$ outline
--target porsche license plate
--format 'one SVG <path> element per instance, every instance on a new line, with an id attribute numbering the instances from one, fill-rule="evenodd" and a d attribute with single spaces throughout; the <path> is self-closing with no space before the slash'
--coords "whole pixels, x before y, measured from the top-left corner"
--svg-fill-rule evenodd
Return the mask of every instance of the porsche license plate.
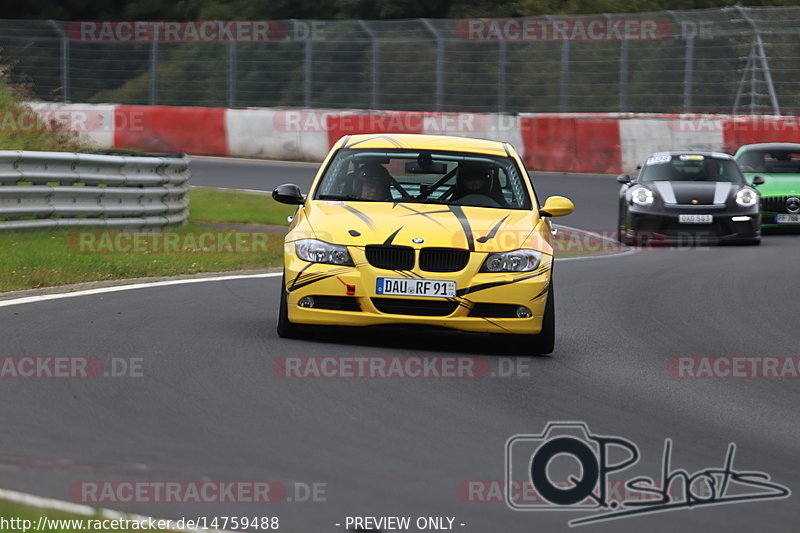
<path id="1" fill-rule="evenodd" d="M 713 222 L 713 215 L 699 214 L 679 214 L 679 223 L 686 224 L 709 224 Z"/>
<path id="2" fill-rule="evenodd" d="M 776 223 L 800 223 L 800 214 L 776 214 Z"/>
<path id="3" fill-rule="evenodd" d="M 449 280 L 436 280 L 420 279 L 398 278 L 388 278 L 378 277 L 376 284 L 376 293 L 379 295 L 393 295 L 451 298 L 456 296 L 456 282 Z"/>

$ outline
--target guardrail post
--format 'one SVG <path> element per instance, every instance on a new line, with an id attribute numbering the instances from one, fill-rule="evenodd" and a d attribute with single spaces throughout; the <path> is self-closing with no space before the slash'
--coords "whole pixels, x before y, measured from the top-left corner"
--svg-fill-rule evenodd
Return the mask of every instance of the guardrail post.
<path id="1" fill-rule="evenodd" d="M 629 46 L 627 40 L 623 39 L 620 43 L 620 55 L 619 86 L 619 111 L 624 112 L 628 110 L 628 93 L 629 71 Z"/>
<path id="2" fill-rule="evenodd" d="M 235 107 L 236 103 L 236 87 L 237 67 L 236 63 L 237 57 L 237 43 L 234 41 L 228 42 L 228 107 L 231 108 Z"/>
<path id="3" fill-rule="evenodd" d="M 49 22 L 58 33 L 61 39 L 61 71 L 62 101 L 67 102 L 69 98 L 69 44 L 70 44 L 68 36 L 55 20 L 50 20 Z"/>
<path id="4" fill-rule="evenodd" d="M 436 111 L 442 111 L 443 107 L 444 77 L 445 72 L 444 55 L 444 42 L 442 37 L 439 32 L 428 19 L 420 19 L 433 36 L 436 43 L 436 68 L 435 107 Z"/>
<path id="5" fill-rule="evenodd" d="M 359 23 L 362 28 L 369 37 L 371 41 L 371 98 L 372 102 L 371 105 L 372 109 L 378 109 L 380 104 L 379 91 L 379 79 L 380 73 L 379 69 L 380 49 L 380 43 L 374 32 L 364 20 L 358 20 Z"/>
<path id="6" fill-rule="evenodd" d="M 305 79 L 304 96 L 304 105 L 306 109 L 311 108 L 312 96 L 313 70 L 312 64 L 313 52 L 311 39 L 307 38 L 304 43 L 304 75 Z"/>
<path id="7" fill-rule="evenodd" d="M 570 47 L 570 42 L 567 38 L 562 41 L 561 58 L 560 94 L 559 107 L 560 112 L 564 113 L 568 111 L 569 83 L 569 69 Z"/>
<path id="8" fill-rule="evenodd" d="M 151 43 L 150 54 L 150 73 L 151 77 L 150 82 L 150 92 L 149 101 L 150 105 L 157 105 L 158 99 L 158 44 L 155 40 Z"/>
<path id="9" fill-rule="evenodd" d="M 497 99 L 497 112 L 501 113 L 505 111 L 506 103 L 505 104 L 506 94 L 506 84 L 507 52 L 507 45 L 505 41 L 501 40 L 498 43 L 498 76 Z"/>
<path id="10" fill-rule="evenodd" d="M 694 48 L 695 40 L 694 36 L 690 36 L 686 41 L 685 49 L 684 68 L 684 84 L 683 107 L 684 112 L 687 113 L 691 112 L 692 108 L 694 61 Z"/>

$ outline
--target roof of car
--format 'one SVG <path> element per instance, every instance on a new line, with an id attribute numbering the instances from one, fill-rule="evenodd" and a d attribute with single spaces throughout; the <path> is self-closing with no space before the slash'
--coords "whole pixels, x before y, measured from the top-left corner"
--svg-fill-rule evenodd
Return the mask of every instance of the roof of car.
<path id="1" fill-rule="evenodd" d="M 700 155 L 705 157 L 709 157 L 723 159 L 733 159 L 731 155 L 725 153 L 717 152 L 695 151 L 689 150 L 684 151 L 665 151 L 652 153 L 649 157 L 652 157 L 662 155 L 676 156 L 685 155 Z"/>
<path id="2" fill-rule="evenodd" d="M 748 150 L 796 150 L 800 151 L 800 143 L 756 143 L 754 144 L 743 145 L 740 149 Z"/>
<path id="3" fill-rule="evenodd" d="M 505 143 L 499 141 L 442 135 L 414 134 L 375 134 L 350 135 L 344 138 L 343 148 L 392 149 L 425 149 L 477 153 L 493 155 L 507 155 Z"/>

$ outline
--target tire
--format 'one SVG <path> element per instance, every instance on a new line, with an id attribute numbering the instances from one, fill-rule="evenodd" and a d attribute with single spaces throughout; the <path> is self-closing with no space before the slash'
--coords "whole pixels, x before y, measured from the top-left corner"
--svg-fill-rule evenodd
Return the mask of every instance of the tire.
<path id="1" fill-rule="evenodd" d="M 531 335 L 526 335 L 523 341 L 525 350 L 530 353 L 541 355 L 551 354 L 554 350 L 555 340 L 555 317 L 554 294 L 553 284 L 551 279 L 548 289 L 547 299 L 544 316 L 542 322 L 542 329 L 539 334 Z"/>
<path id="2" fill-rule="evenodd" d="M 621 216 L 618 224 L 617 241 L 626 246 L 631 247 L 635 246 L 635 239 L 630 239 L 627 235 L 627 229 L 624 227 Z"/>
<path id="3" fill-rule="evenodd" d="M 282 277 L 280 289 L 281 292 L 279 308 L 279 312 L 276 331 L 278 335 L 283 338 L 299 338 L 301 327 L 289 321 L 288 316 L 288 305 L 286 295 L 285 272 Z"/>

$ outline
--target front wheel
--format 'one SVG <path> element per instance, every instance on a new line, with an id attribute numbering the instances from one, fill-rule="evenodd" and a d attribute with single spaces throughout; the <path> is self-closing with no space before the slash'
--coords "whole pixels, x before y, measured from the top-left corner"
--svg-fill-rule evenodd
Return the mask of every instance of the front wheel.
<path id="1" fill-rule="evenodd" d="M 520 342 L 525 343 L 524 349 L 534 354 L 545 355 L 553 352 L 555 343 L 555 323 L 554 292 L 552 278 L 548 287 L 547 300 L 544 313 L 541 332 L 533 335 L 524 335 L 525 339 Z"/>
<path id="2" fill-rule="evenodd" d="M 288 316 L 288 310 L 287 295 L 285 280 L 285 272 L 282 278 L 280 288 L 281 292 L 277 325 L 277 332 L 280 337 L 285 338 L 296 338 L 300 336 L 300 326 L 289 321 Z"/>

